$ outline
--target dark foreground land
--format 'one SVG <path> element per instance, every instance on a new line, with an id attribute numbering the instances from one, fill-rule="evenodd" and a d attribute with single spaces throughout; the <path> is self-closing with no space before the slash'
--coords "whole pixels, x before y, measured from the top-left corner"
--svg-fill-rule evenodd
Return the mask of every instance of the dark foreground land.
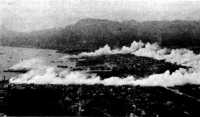
<path id="1" fill-rule="evenodd" d="M 199 115 L 200 102 L 199 97 L 200 99 L 200 87 L 195 85 L 188 85 L 168 88 L 164 87 L 152 87 L 130 86 L 106 86 L 95 84 L 97 85 L 44 85 L 10 84 L 7 89 L 7 93 L 8 93 L 6 97 L 7 101 L 7 107 L 4 108 L 4 113 L 8 115 L 57 115 L 80 116 L 108 116 L 106 117 L 115 116 L 123 116 L 127 117 L 131 116 L 146 117 L 165 116 L 169 117 L 176 116 L 184 117 L 197 116 Z"/>

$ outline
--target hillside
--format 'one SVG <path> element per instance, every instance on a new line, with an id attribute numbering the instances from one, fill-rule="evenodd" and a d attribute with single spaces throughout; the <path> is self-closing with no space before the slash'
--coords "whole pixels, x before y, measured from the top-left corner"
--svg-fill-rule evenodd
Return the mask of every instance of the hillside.
<path id="1" fill-rule="evenodd" d="M 107 20 L 97 19 L 83 19 L 72 25 L 66 26 L 65 28 L 53 29 L 31 32 L 27 33 L 17 32 L 6 30 L 1 31 L 1 36 L 0 41 L 1 45 L 26 47 L 41 48 L 56 49 L 61 52 L 72 53 L 77 53 L 83 51 L 92 51 L 107 44 L 113 48 L 118 48 L 124 45 L 130 45 L 132 41 L 136 40 L 141 40 L 144 42 L 158 42 L 161 46 L 165 46 L 171 48 L 182 48 L 199 49 L 200 41 L 200 21 L 178 21 L 180 20 L 172 21 L 154 21 L 138 22 L 134 20 L 120 22 Z"/>

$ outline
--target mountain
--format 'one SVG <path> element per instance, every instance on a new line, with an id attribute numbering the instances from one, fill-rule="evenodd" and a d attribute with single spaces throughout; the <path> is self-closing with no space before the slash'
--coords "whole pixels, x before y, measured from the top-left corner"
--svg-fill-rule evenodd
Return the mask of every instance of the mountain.
<path id="1" fill-rule="evenodd" d="M 83 51 L 92 51 L 107 44 L 113 48 L 118 48 L 124 45 L 129 46 L 133 40 L 139 41 L 140 40 L 144 42 L 158 42 L 162 46 L 173 48 L 195 48 L 193 47 L 199 48 L 200 44 L 200 21 L 183 21 L 179 20 L 171 21 L 152 21 L 138 22 L 134 20 L 124 21 L 120 22 L 102 19 L 96 19 L 89 18 L 85 19 L 82 19 L 73 25 L 69 25 L 63 28 L 43 30 L 41 31 L 35 31 L 27 33 L 17 32 L 12 31 L 8 30 L 1 31 L 1 36 L 0 41 L 1 45 L 12 46 L 28 47 L 39 48 L 57 49 L 61 52 L 72 53 L 77 53 Z"/>
<path id="2" fill-rule="evenodd" d="M 132 41 L 136 39 L 136 30 L 130 27 L 128 27 L 119 22 L 111 21 L 107 20 L 91 19 L 83 19 L 74 24 L 75 25 L 66 26 L 65 28 L 61 29 L 56 29 L 58 30 L 53 29 L 28 33 L 18 33 L 8 32 L 4 33 L 1 39 L 1 41 L 2 45 L 15 46 L 32 47 L 57 49 L 64 52 L 77 51 L 81 51 L 83 50 L 88 51 L 93 50 L 105 45 L 106 44 L 108 44 L 114 48 L 114 47 L 118 47 L 131 44 Z"/>

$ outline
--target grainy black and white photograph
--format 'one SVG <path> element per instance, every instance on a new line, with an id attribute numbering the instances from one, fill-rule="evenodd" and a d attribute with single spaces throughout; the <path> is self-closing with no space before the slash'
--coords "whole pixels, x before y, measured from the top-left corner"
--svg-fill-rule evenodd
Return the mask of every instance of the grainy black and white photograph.
<path id="1" fill-rule="evenodd" d="M 0 117 L 52 116 L 79 117 L 200 117 L 200 0 L 0 0 Z"/>

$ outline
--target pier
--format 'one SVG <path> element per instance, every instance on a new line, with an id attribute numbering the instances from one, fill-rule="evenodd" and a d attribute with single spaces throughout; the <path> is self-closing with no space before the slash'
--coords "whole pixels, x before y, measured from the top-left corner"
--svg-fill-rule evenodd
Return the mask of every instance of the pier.
<path id="1" fill-rule="evenodd" d="M 0 110 L 0 115 L 3 114 L 8 111 L 8 102 L 7 98 L 8 94 L 8 88 L 7 90 L 8 86 L 8 82 L 9 83 L 8 79 L 5 78 L 7 77 L 3 76 L 2 80 L 0 82 L 0 108 L 1 112 Z"/>

